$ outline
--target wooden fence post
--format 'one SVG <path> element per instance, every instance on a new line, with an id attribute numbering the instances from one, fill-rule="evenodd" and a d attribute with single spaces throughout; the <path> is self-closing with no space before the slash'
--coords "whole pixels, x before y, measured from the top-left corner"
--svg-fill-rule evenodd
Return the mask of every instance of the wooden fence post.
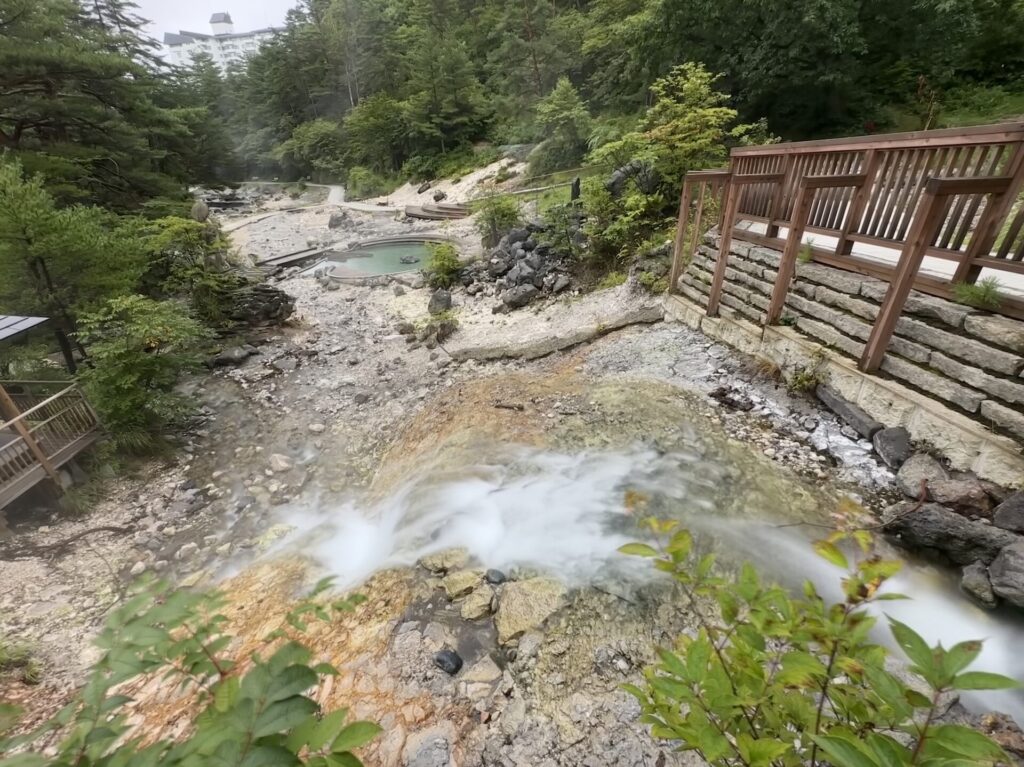
<path id="1" fill-rule="evenodd" d="M 691 204 L 692 190 L 692 184 L 690 180 L 684 179 L 680 202 L 674 246 L 674 255 L 669 280 L 669 294 L 675 294 L 678 290 L 677 283 L 682 271 L 683 253 L 686 241 L 686 232 L 689 219 L 689 212 Z M 703 186 L 701 186 L 701 194 L 703 194 Z"/>
<path id="2" fill-rule="evenodd" d="M 732 232 L 738 201 L 740 185 L 731 180 L 726 181 L 725 200 L 720 227 L 720 240 L 719 253 L 709 297 L 706 314 L 710 317 L 717 316 L 731 246 Z"/>
<path id="3" fill-rule="evenodd" d="M 780 262 L 766 319 L 766 325 L 776 324 L 781 316 L 790 285 L 794 275 L 798 255 L 800 251 L 810 211 L 817 189 L 810 187 L 805 179 L 800 182 L 795 200 L 785 247 Z"/>
<path id="4" fill-rule="evenodd" d="M 878 369 L 887 350 L 897 322 L 904 307 L 928 248 L 937 235 L 946 211 L 948 196 L 940 194 L 941 179 L 932 178 L 927 184 L 916 212 L 896 269 L 896 273 L 889 286 L 860 361 L 860 369 L 864 372 L 873 372 Z"/>
<path id="5" fill-rule="evenodd" d="M 767 218 L 768 222 L 766 228 L 766 236 L 770 238 L 774 238 L 778 236 L 780 227 L 776 222 L 780 214 L 780 209 L 783 202 L 788 179 L 795 163 L 795 155 L 786 155 L 783 161 L 782 174 L 782 179 L 776 184 L 769 207 Z"/>

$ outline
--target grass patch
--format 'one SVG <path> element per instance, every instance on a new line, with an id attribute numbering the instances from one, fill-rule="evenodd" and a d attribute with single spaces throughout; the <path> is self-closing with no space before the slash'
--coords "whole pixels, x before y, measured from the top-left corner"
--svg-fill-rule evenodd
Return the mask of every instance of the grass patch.
<path id="1" fill-rule="evenodd" d="M 35 685 L 41 681 L 42 669 L 28 645 L 11 641 L 5 637 L 0 637 L 0 675 L 13 675 L 25 684 Z"/>
<path id="2" fill-rule="evenodd" d="M 998 279 L 994 277 L 988 277 L 973 283 L 957 283 L 953 285 L 954 297 L 957 303 L 981 309 L 994 310 L 998 309 L 1002 300 L 1000 289 L 1001 285 Z"/>
<path id="3" fill-rule="evenodd" d="M 607 274 L 597 283 L 596 288 L 598 290 L 613 288 L 624 284 L 627 280 L 627 275 L 617 271 L 612 271 Z"/>

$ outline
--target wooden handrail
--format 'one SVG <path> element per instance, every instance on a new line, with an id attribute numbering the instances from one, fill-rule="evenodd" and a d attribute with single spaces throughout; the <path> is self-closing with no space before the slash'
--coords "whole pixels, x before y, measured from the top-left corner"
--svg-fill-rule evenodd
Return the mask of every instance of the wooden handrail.
<path id="1" fill-rule="evenodd" d="M 854 150 L 927 147 L 934 146 L 960 146 L 972 144 L 997 143 L 1024 139 L 1024 120 L 966 128 L 957 128 L 830 139 L 752 146 L 737 147 L 731 150 L 731 157 L 764 156 Z"/>
<path id="2" fill-rule="evenodd" d="M 988 194 L 1005 192 L 1010 186 L 1013 179 L 1007 176 L 997 176 L 995 177 L 942 177 L 929 179 L 926 185 L 926 191 L 939 196 L 950 196 L 968 194 Z"/>
<path id="3" fill-rule="evenodd" d="M 18 417 L 11 419 L 0 425 L 0 429 L 5 429 L 14 426 L 15 422 L 24 420 L 29 415 L 51 403 L 55 400 L 79 388 L 76 383 L 68 387 L 44 401 L 25 411 L 20 413 Z"/>

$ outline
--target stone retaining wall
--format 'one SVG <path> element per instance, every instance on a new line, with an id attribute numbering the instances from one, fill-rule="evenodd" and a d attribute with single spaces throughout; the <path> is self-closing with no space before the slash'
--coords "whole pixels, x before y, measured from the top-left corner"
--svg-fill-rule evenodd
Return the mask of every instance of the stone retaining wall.
<path id="1" fill-rule="evenodd" d="M 992 430 L 1024 445 L 1024 322 L 976 310 L 944 299 L 912 292 L 881 367 L 881 377 L 893 379 L 943 403 Z M 782 322 L 849 359 L 859 359 L 889 284 L 874 278 L 813 263 L 800 263 L 787 300 Z M 763 324 L 781 256 L 780 252 L 734 240 L 721 301 L 721 314 Z M 706 307 L 718 251 L 704 244 L 679 280 L 679 293 L 699 305 Z"/>

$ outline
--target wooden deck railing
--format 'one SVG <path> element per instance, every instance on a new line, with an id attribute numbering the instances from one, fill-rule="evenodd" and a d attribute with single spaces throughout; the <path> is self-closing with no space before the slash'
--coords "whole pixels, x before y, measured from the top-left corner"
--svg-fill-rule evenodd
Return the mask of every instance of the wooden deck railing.
<path id="1" fill-rule="evenodd" d="M 49 478 L 59 482 L 57 469 L 94 441 L 99 433 L 99 423 L 95 413 L 76 384 L 45 382 L 2 382 L 0 389 L 0 413 L 5 420 L 0 425 L 0 508 L 42 479 Z"/>
<path id="2" fill-rule="evenodd" d="M 949 298 L 956 283 L 975 283 L 985 270 L 1001 280 L 1024 280 L 1024 205 L 1014 206 L 1024 186 L 1024 121 L 980 127 L 737 148 L 732 151 L 729 169 L 687 174 L 682 194 L 670 291 L 675 289 L 681 271 L 695 251 L 707 200 L 717 198 L 721 211 L 721 246 L 707 309 L 710 316 L 717 314 L 732 237 L 783 250 L 783 257 L 766 322 L 778 322 L 801 249 L 817 262 L 882 278 L 891 285 L 860 366 L 867 371 L 878 368 L 911 288 Z M 1024 299 L 1007 294 L 997 311 L 1024 320 Z M 921 271 L 926 257 L 952 262 L 943 275 Z M 807 232 L 826 236 L 830 243 L 803 243 Z M 694 206 L 696 234 L 684 242 Z"/>

